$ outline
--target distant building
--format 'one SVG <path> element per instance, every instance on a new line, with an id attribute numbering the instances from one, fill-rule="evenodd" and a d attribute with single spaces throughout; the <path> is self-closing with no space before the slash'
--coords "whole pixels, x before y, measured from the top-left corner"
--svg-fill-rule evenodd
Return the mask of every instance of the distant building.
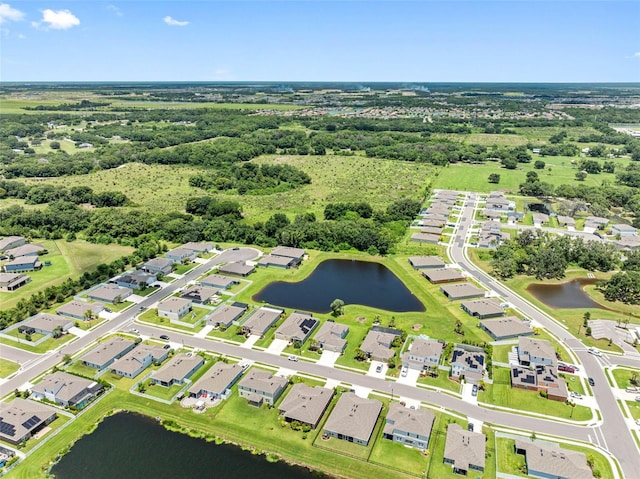
<path id="1" fill-rule="evenodd" d="M 154 258 L 144 263 L 141 268 L 144 271 L 158 275 L 159 274 L 166 275 L 172 272 L 174 263 L 170 259 L 166 258 Z"/>
<path id="2" fill-rule="evenodd" d="M 17 258 L 27 256 L 38 256 L 42 254 L 46 254 L 47 251 L 45 247 L 39 244 L 32 243 L 28 243 L 5 251 L 5 254 L 11 258 Z"/>
<path id="3" fill-rule="evenodd" d="M 109 303 L 114 303 L 121 302 L 133 294 L 132 289 L 116 285 L 117 284 L 105 284 L 98 287 L 88 293 L 88 298 Z"/>
<path id="4" fill-rule="evenodd" d="M 194 261 L 198 254 L 198 253 L 191 249 L 179 247 L 169 251 L 165 253 L 165 258 L 169 259 L 175 264 L 182 264 L 186 262 L 190 263 Z"/>
<path id="5" fill-rule="evenodd" d="M 637 229 L 632 226 L 624 224 L 616 224 L 611 227 L 611 233 L 614 235 L 619 235 L 623 237 L 626 236 L 631 236 L 636 235 Z"/>
<path id="6" fill-rule="evenodd" d="M 229 274 L 237 276 L 245 277 L 249 275 L 255 271 L 254 266 L 250 265 L 243 261 L 238 262 L 234 262 L 228 263 L 220 267 L 218 271 L 224 274 Z"/>
<path id="7" fill-rule="evenodd" d="M 182 245 L 181 248 L 194 251 L 198 254 L 205 254 L 213 251 L 214 247 L 215 246 L 211 243 L 193 242 L 189 242 Z"/>
<path id="8" fill-rule="evenodd" d="M 374 328 L 369 331 L 360 348 L 363 351 L 371 358 L 378 361 L 386 362 L 395 355 L 395 351 L 391 347 L 394 339 L 400 336 L 400 334 L 380 331 Z"/>
<path id="9" fill-rule="evenodd" d="M 20 273 L 4 273 L 0 272 L 0 291 L 5 291 L 9 292 L 14 291 L 27 284 L 31 279 L 28 275 Z"/>
<path id="10" fill-rule="evenodd" d="M 429 244 L 438 244 L 440 240 L 440 236 L 428 233 L 413 233 L 411 236 L 411 241 Z"/>
<path id="11" fill-rule="evenodd" d="M 39 261 L 38 256 L 22 256 L 15 259 L 4 264 L 4 268 L 5 272 L 10 273 L 24 272 L 31 271 L 40 270 L 43 266 L 41 262 Z"/>
<path id="12" fill-rule="evenodd" d="M 83 320 L 97 318 L 100 312 L 104 311 L 104 304 L 97 302 L 89 302 L 77 300 L 74 300 L 63 305 L 56 309 L 56 314 L 66 316 L 76 319 Z"/>
<path id="13" fill-rule="evenodd" d="M 110 368 L 113 373 L 124 377 L 135 378 L 150 365 L 154 362 L 160 362 L 165 360 L 168 355 L 168 350 L 163 348 L 146 345 L 140 345 L 110 365 Z"/>
<path id="14" fill-rule="evenodd" d="M 460 270 L 452 268 L 441 268 L 437 269 L 426 269 L 422 271 L 422 275 L 433 284 L 438 284 L 452 282 L 457 282 L 464 281 L 467 279 Z"/>
<path id="15" fill-rule="evenodd" d="M 441 269 L 445 267 L 445 263 L 440 257 L 436 256 L 415 256 L 408 259 L 408 260 L 411 265 L 414 269 L 422 269 L 437 268 Z"/>
<path id="16" fill-rule="evenodd" d="M 126 273 L 115 279 L 115 283 L 119 286 L 137 290 L 145 289 L 149 287 L 158 280 L 156 274 L 146 272 L 139 270 L 135 271 Z"/>
<path id="17" fill-rule="evenodd" d="M 199 286 L 195 285 L 188 288 L 183 291 L 180 296 L 181 299 L 188 300 L 198 304 L 207 304 L 211 302 L 216 296 L 220 292 L 220 288 L 214 288 L 203 286 Z"/>
<path id="18" fill-rule="evenodd" d="M 518 358 L 520 365 L 527 366 L 538 364 L 551 365 L 557 364 L 556 352 L 554 347 L 549 341 L 524 337 L 520 337 L 518 344 Z"/>
<path id="19" fill-rule="evenodd" d="M 270 254 L 266 255 L 259 260 L 257 264 L 258 266 L 269 267 L 276 267 L 288 269 L 296 266 L 299 264 L 296 259 L 284 256 L 278 256 Z"/>
<path id="20" fill-rule="evenodd" d="M 499 316 L 503 316 L 505 313 L 501 305 L 493 299 L 481 299 L 479 300 L 469 301 L 461 303 L 461 308 L 470 315 L 482 319 Z"/>
<path id="21" fill-rule="evenodd" d="M 486 292 L 486 291 L 473 285 L 472 283 L 466 282 L 467 283 L 449 284 L 441 286 L 440 289 L 447 298 L 451 300 L 457 300 L 484 297 Z"/>
<path id="22" fill-rule="evenodd" d="M 453 351 L 451 362 L 451 377 L 458 379 L 464 378 L 466 382 L 477 384 L 483 378 L 486 361 L 486 354 L 479 348 L 475 348 L 468 346 L 457 345 Z"/>
<path id="23" fill-rule="evenodd" d="M 18 332 L 25 334 L 34 334 L 51 335 L 58 328 L 64 332 L 68 331 L 73 325 L 73 320 L 58 315 L 54 315 L 47 313 L 37 313 L 37 314 L 20 323 L 18 327 Z"/>
<path id="24" fill-rule="evenodd" d="M 519 319 L 519 318 L 510 316 L 510 317 L 491 319 L 480 321 L 480 327 L 483 329 L 496 341 L 510 339 L 521 336 L 533 335 L 534 332 L 527 322 Z"/>
<path id="25" fill-rule="evenodd" d="M 210 287 L 218 288 L 222 289 L 226 289 L 236 284 L 239 284 L 239 280 L 226 276 L 215 274 L 213 274 L 208 276 L 200 281 L 200 285 Z"/>
<path id="26" fill-rule="evenodd" d="M 0 239 L 0 252 L 4 252 L 11 249 L 26 244 L 26 238 L 19 236 L 8 236 Z"/>
<path id="27" fill-rule="evenodd" d="M 116 360 L 122 357 L 136 346 L 135 342 L 121 337 L 115 337 L 101 344 L 99 344 L 80 358 L 80 361 L 87 366 L 100 370 L 104 369 L 110 365 Z"/>

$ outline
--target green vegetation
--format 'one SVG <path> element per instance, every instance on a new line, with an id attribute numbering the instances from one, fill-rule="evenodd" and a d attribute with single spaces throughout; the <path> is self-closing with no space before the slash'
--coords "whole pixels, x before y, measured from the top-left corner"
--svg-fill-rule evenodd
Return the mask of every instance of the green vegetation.
<path id="1" fill-rule="evenodd" d="M 635 387 L 640 385 L 640 370 L 629 369 L 621 367 L 617 367 L 613 369 L 612 368 L 611 373 L 615 381 L 617 388 L 624 389 L 628 387 Z"/>
<path id="2" fill-rule="evenodd" d="M 5 378 L 17 371 L 21 366 L 17 363 L 0 357 L 0 378 Z"/>
<path id="3" fill-rule="evenodd" d="M 498 472 L 523 477 L 529 477 L 524 471 L 526 471 L 526 466 L 525 455 L 515 454 L 515 440 L 501 437 L 496 438 L 496 443 L 498 467 Z"/>

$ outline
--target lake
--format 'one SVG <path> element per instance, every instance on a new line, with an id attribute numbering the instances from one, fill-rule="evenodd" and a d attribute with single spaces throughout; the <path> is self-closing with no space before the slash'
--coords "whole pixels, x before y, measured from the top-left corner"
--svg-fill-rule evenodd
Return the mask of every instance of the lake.
<path id="1" fill-rule="evenodd" d="M 338 298 L 349 304 L 357 304 L 394 312 L 424 312 L 425 307 L 408 289 L 397 276 L 381 263 L 350 260 L 325 260 L 304 281 L 294 283 L 280 281 L 271 283 L 253 297 L 253 301 L 260 301 L 286 308 L 291 308 L 320 313 L 330 312 L 330 304 Z"/>
<path id="2" fill-rule="evenodd" d="M 57 479 L 143 479 L 147 478 L 162 479 L 186 478 L 193 479 L 245 479 L 252 477 L 263 479 L 317 479 L 319 475 L 300 467 L 290 466 L 282 462 L 269 463 L 263 455 L 254 455 L 236 446 L 225 444 L 219 445 L 167 430 L 152 418 L 132 413 L 120 413 L 106 418 L 94 432 L 80 439 L 51 471 Z"/>
<path id="3" fill-rule="evenodd" d="M 527 291 L 540 301 L 551 307 L 560 309 L 583 308 L 593 308 L 606 309 L 605 307 L 596 302 L 583 291 L 583 287 L 587 285 L 592 285 L 596 283 L 596 279 L 582 278 L 556 284 L 551 284 L 535 283 L 528 286 Z"/>

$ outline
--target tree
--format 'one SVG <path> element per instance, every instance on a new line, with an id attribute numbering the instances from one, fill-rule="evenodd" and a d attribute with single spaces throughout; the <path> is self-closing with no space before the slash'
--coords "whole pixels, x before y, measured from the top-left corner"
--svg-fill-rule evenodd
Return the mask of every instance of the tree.
<path id="1" fill-rule="evenodd" d="M 49 147 L 50 145 L 50 148 L 55 150 L 59 150 L 61 147 L 60 143 L 57 141 L 51 141 Z"/>
<path id="2" fill-rule="evenodd" d="M 497 184 L 499 183 L 501 178 L 499 173 L 491 173 L 488 178 L 488 182 L 490 183 Z"/>
<path id="3" fill-rule="evenodd" d="M 608 281 L 601 282 L 596 287 L 603 292 L 605 298 L 609 301 L 619 301 L 628 304 L 640 304 L 640 272 L 636 271 L 628 271 L 614 274 Z"/>
<path id="4" fill-rule="evenodd" d="M 70 354 L 65 354 L 63 357 L 63 363 L 66 365 L 70 363 L 71 362 L 71 358 Z"/>
<path id="5" fill-rule="evenodd" d="M 544 161 L 540 160 L 536 160 L 534 163 L 534 168 L 540 170 L 544 169 L 546 165 L 546 164 Z"/>
<path id="6" fill-rule="evenodd" d="M 506 157 L 501 160 L 502 165 L 507 169 L 516 169 L 517 167 L 517 163 L 518 163 L 516 159 L 511 157 Z"/>
<path id="7" fill-rule="evenodd" d="M 330 306 L 332 313 L 333 316 L 336 317 L 341 316 L 343 313 L 344 301 L 340 299 L 335 299 L 331 304 Z"/>
<path id="8" fill-rule="evenodd" d="M 578 181 L 584 181 L 587 177 L 587 172 L 583 171 L 578 171 L 575 175 L 575 179 Z"/>
<path id="9" fill-rule="evenodd" d="M 584 313 L 583 318 L 583 327 L 588 327 L 588 322 L 591 318 L 591 313 L 587 311 L 587 312 Z"/>

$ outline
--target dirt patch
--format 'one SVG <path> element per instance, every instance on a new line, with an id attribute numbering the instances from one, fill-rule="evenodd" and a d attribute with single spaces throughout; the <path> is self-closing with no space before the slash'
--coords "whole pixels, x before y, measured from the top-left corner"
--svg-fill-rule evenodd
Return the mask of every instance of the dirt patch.
<path id="1" fill-rule="evenodd" d="M 356 320 L 357 321 L 362 324 L 365 323 L 366 319 L 365 317 L 357 317 Z"/>
<path id="2" fill-rule="evenodd" d="M 413 331 L 418 331 L 422 328 L 422 324 L 417 323 L 413 325 L 412 328 Z"/>

